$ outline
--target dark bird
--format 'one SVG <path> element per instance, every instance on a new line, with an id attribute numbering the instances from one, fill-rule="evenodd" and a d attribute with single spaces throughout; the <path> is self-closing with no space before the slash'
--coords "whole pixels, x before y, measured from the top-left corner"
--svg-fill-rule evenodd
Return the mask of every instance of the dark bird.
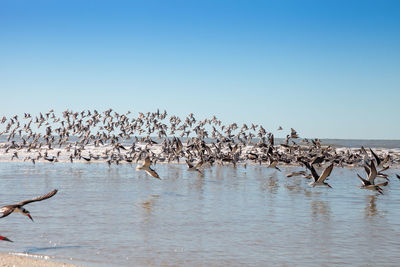
<path id="1" fill-rule="evenodd" d="M 270 165 L 269 164 L 268 168 L 274 168 L 278 170 L 278 171 L 282 171 L 277 167 L 278 162 L 279 161 L 276 160 L 272 161 Z"/>
<path id="2" fill-rule="evenodd" d="M 312 175 L 314 179 L 315 180 L 308 185 L 315 187 L 316 186 L 327 186 L 331 188 L 332 188 L 329 184 L 325 182 L 326 178 L 331 174 L 333 167 L 333 163 L 328 166 L 323 172 L 321 175 L 318 175 L 318 174 L 312 165 L 306 163 L 306 167 L 310 170 Z"/>
<path id="3" fill-rule="evenodd" d="M 365 168 L 366 171 L 368 176 L 368 180 L 367 180 L 363 178 L 358 174 L 357 173 L 358 178 L 362 181 L 362 185 L 359 187 L 362 189 L 366 189 L 370 190 L 377 191 L 381 194 L 383 194 L 383 191 L 381 187 L 379 186 L 385 186 L 389 183 L 388 182 L 377 184 L 375 184 L 375 179 L 377 176 L 377 171 L 375 165 L 373 161 L 371 161 L 371 164 L 369 169 L 367 168 Z"/>
<path id="4" fill-rule="evenodd" d="M 18 212 L 28 217 L 33 221 L 33 219 L 31 216 L 29 211 L 24 208 L 23 207 L 23 206 L 33 202 L 41 201 L 52 197 L 56 194 L 58 190 L 56 189 L 46 194 L 29 200 L 25 200 L 18 203 L 17 204 L 7 205 L 0 208 L 0 214 L 1 214 L 0 218 L 6 217 L 12 213 L 14 212 Z"/>
<path id="5" fill-rule="evenodd" d="M 187 166 L 188 164 L 188 169 L 186 170 L 191 171 L 196 171 L 200 173 L 201 173 L 200 169 L 199 169 L 203 164 L 203 162 L 201 161 L 199 162 L 195 165 L 193 165 L 190 161 L 186 160 Z"/>

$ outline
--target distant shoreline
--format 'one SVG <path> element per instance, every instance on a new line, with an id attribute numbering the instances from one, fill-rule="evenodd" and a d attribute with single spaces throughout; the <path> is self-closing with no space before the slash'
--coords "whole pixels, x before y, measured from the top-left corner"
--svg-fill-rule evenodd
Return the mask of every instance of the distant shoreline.
<path id="1" fill-rule="evenodd" d="M 46 163 L 56 164 L 59 163 L 71 163 L 70 157 L 72 149 L 68 149 L 65 147 L 43 148 L 28 152 L 26 147 L 13 148 L 6 151 L 9 144 L 8 142 L 0 143 L 0 162 L 26 162 L 27 164 Z M 107 151 L 111 151 L 114 147 L 109 144 L 96 146 L 92 144 L 85 146 L 85 150 L 82 151 L 82 156 L 87 158 L 74 158 L 72 163 L 98 164 L 96 163 L 106 164 L 110 161 L 108 156 L 105 156 Z M 377 154 L 383 157 L 390 154 L 393 160 L 392 164 L 390 164 L 392 168 L 400 168 L 400 148 L 392 148 L 372 147 Z M 322 147 L 326 148 L 330 146 L 335 153 L 342 154 L 351 151 L 351 153 L 359 153 L 360 147 L 339 146 L 324 143 Z M 253 165 L 269 166 L 270 162 L 252 160 L 243 156 L 235 162 L 238 166 Z M 157 157 L 152 164 L 185 164 L 185 158 L 181 158 L 178 162 L 176 159 L 170 160 L 164 157 Z M 137 158 L 129 160 L 129 162 L 124 159 L 119 160 L 117 164 L 113 161 L 112 165 L 129 164 L 134 165 L 141 164 L 142 159 Z M 161 155 L 162 151 L 162 144 L 153 144 L 148 150 L 157 155 Z M 278 162 L 280 166 L 290 166 L 297 167 L 301 166 L 300 162 L 294 161 L 288 163 L 282 161 Z M 46 157 L 37 158 L 39 151 L 48 153 L 48 157 L 55 160 L 44 159 Z M 252 145 L 243 146 L 243 155 L 253 150 Z M 226 162 L 220 160 L 213 163 L 219 165 L 232 165 L 232 162 Z M 278 145 L 276 147 L 278 152 L 285 153 L 285 147 Z M 137 143 L 136 147 L 143 149 L 147 147 L 145 143 Z M 359 164 L 343 164 L 343 167 L 359 167 Z M 303 145 L 299 146 L 302 150 L 306 150 L 308 146 Z M 14 157 L 14 153 L 18 153 L 18 157 Z M 184 143 L 184 147 L 187 147 L 187 143 Z"/>

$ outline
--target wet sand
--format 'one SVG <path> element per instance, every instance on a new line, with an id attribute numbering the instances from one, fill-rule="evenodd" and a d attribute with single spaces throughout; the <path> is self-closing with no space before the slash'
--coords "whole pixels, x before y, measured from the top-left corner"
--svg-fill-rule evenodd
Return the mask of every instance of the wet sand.
<path id="1" fill-rule="evenodd" d="M 30 256 L 31 257 L 12 255 L 4 254 L 0 254 L 0 266 L 4 267 L 6 266 L 17 267 L 21 266 L 26 267 L 60 267 L 64 266 L 66 267 L 70 267 L 79 266 L 66 263 L 49 261 L 46 259 L 35 259 Z"/>

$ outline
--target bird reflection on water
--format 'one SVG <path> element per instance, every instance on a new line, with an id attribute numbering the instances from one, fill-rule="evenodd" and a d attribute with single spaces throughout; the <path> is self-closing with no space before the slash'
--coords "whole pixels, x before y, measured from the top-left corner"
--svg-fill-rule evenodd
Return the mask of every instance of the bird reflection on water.
<path id="1" fill-rule="evenodd" d="M 376 195 L 367 195 L 366 198 L 365 216 L 368 217 L 375 216 L 379 214 L 376 203 L 377 197 Z"/>

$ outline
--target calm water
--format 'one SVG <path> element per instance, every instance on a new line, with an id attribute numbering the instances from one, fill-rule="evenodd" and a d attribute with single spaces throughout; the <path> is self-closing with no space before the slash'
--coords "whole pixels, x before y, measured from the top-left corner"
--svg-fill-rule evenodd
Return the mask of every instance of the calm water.
<path id="1" fill-rule="evenodd" d="M 0 242 L 0 248 L 4 253 L 9 251 L 52 256 L 57 260 L 65 261 L 71 259 L 73 263 L 91 266 L 146 266 L 150 265 L 259 266 L 319 266 L 324 265 L 397 266 L 400 259 L 400 182 L 392 175 L 400 170 L 390 170 L 391 180 L 383 195 L 356 188 L 360 183 L 356 176 L 357 172 L 364 174 L 362 170 L 334 168 L 329 181 L 333 189 L 308 187 L 308 181 L 303 178 L 287 178 L 284 174 L 302 168 L 292 167 L 282 167 L 282 172 L 258 166 L 238 167 L 217 166 L 204 170 L 204 175 L 186 171 L 186 165 L 156 165 L 156 169 L 164 180 L 160 181 L 134 170 L 135 165 L 109 166 L 105 164 L 51 163 L 0 163 L 1 192 L 0 205 L 9 204 L 45 193 L 55 188 L 60 192 L 53 198 L 40 203 L 33 203 L 26 206 L 35 220 L 34 223 L 19 214 L 13 214 L 0 220 L 0 233 L 12 239 L 14 243 Z"/>

